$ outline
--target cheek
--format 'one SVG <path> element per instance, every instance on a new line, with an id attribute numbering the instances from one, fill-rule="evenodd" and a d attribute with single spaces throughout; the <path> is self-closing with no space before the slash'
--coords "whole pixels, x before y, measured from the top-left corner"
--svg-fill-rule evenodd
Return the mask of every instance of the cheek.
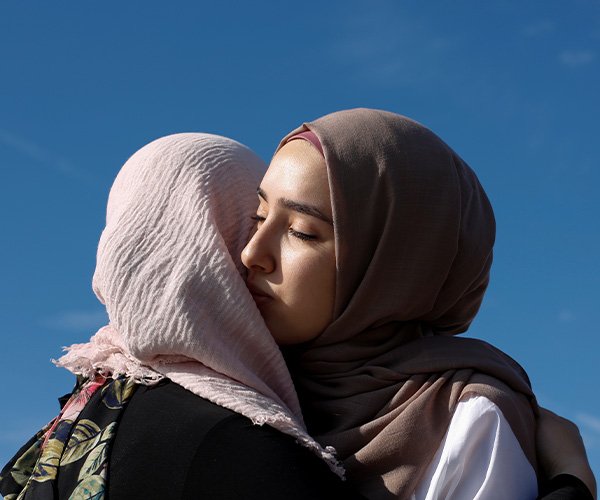
<path id="1" fill-rule="evenodd" d="M 284 285 L 293 300 L 297 302 L 303 303 L 310 299 L 314 292 L 314 288 L 315 276 L 318 275 L 318 268 L 315 268 L 314 263 L 307 259 L 296 258 L 289 261 L 287 268 L 282 265 L 283 273 L 283 279 Z"/>
<path id="2" fill-rule="evenodd" d="M 304 295 L 304 300 L 309 301 L 317 300 L 326 309 L 333 308 L 333 304 L 335 300 L 336 276 L 335 257 L 333 252 L 324 252 L 319 255 L 312 258 L 308 258 L 297 264 L 295 281 L 299 288 L 296 293 Z"/>

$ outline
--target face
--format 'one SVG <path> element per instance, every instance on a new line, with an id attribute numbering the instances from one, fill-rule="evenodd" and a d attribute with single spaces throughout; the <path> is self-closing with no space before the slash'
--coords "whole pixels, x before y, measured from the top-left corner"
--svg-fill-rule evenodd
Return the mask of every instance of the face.
<path id="1" fill-rule="evenodd" d="M 242 253 L 242 261 L 248 269 L 248 286 L 268 328 L 278 344 L 287 345 L 302 343 L 313 339 L 331 323 L 335 297 L 336 270 L 333 219 L 325 159 L 306 140 L 296 139 L 284 145 L 274 157 L 258 190 L 259 204 L 256 216 L 257 230 Z"/>

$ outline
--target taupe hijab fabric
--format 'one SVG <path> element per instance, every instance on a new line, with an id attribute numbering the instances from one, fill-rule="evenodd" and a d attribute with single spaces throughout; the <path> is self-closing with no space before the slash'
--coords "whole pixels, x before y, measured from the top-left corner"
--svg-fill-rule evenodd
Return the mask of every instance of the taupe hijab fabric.
<path id="1" fill-rule="evenodd" d="M 336 446 L 350 481 L 360 484 L 360 491 L 371 499 L 407 498 L 414 490 L 442 441 L 459 398 L 469 392 L 486 396 L 500 407 L 535 468 L 534 434 L 536 405 L 525 372 L 511 359 L 485 342 L 453 336 L 467 330 L 480 306 L 489 278 L 495 232 L 493 210 L 474 172 L 443 141 L 425 127 L 405 117 L 379 110 L 357 109 L 334 113 L 303 125 L 283 139 L 280 147 L 292 136 L 308 128 L 319 137 L 327 164 L 336 238 L 337 282 L 334 322 L 315 340 L 288 353 L 308 428 L 322 444 Z"/>

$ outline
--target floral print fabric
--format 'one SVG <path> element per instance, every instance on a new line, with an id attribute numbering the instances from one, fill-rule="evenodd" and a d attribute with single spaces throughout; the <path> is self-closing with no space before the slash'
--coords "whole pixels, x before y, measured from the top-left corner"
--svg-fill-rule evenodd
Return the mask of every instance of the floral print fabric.
<path id="1" fill-rule="evenodd" d="M 58 416 L 34 436 L 5 467 L 0 476 L 0 491 L 6 500 L 55 500 L 59 499 L 72 500 L 104 500 L 109 451 L 120 418 L 137 385 L 131 379 L 124 377 L 112 379 L 99 375 L 93 380 L 85 380 L 80 383 Z"/>

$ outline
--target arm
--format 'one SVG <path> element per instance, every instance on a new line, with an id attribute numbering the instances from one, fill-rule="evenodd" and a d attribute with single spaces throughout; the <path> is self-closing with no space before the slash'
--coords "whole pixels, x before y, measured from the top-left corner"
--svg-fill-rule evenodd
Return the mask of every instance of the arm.
<path id="1" fill-rule="evenodd" d="M 558 490 L 547 496 L 543 497 L 544 500 L 585 498 L 578 495 L 576 488 L 582 486 L 575 484 L 570 485 L 564 482 L 569 478 L 560 475 L 571 475 L 579 479 L 588 489 L 592 497 L 596 500 L 596 482 L 588 461 L 582 439 L 576 425 L 546 409 L 541 408 L 541 412 L 536 433 L 536 446 L 541 474 L 557 487 L 562 488 L 564 492 L 563 496 L 551 496 L 558 494 Z M 570 495 L 569 491 L 574 491 Z"/>

